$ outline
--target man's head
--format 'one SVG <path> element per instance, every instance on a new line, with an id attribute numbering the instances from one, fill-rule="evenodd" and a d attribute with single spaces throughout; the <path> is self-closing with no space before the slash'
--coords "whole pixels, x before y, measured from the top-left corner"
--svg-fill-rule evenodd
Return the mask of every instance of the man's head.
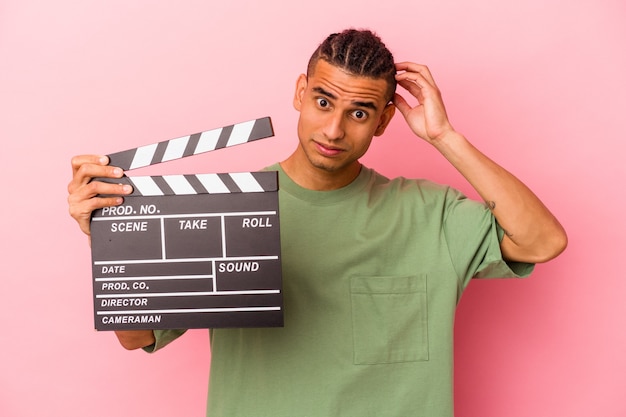
<path id="1" fill-rule="evenodd" d="M 377 35 L 368 30 L 347 29 L 342 32 L 329 35 L 319 46 L 311 56 L 307 69 L 307 75 L 312 75 L 319 60 L 323 60 L 354 75 L 378 79 L 385 79 L 388 84 L 388 100 L 392 99 L 396 88 L 395 67 L 393 55 Z"/>
<path id="2" fill-rule="evenodd" d="M 293 103 L 295 109 L 299 111 L 298 130 L 299 146 L 294 153 L 282 166 L 291 178 L 305 188 L 321 190 L 335 189 L 350 183 L 360 171 L 359 158 L 365 154 L 374 136 L 382 135 L 394 115 L 395 107 L 391 102 L 395 89 L 395 64 L 392 56 L 376 35 L 369 31 L 349 30 L 329 36 L 318 48 L 311 58 L 307 74 L 301 74 L 297 80 Z"/>

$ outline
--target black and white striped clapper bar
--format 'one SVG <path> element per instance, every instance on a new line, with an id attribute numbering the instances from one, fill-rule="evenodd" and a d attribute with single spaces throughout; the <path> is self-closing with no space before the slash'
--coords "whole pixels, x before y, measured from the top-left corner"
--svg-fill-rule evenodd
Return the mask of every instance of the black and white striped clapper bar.
<path id="1" fill-rule="evenodd" d="M 277 173 L 269 171 L 258 172 L 124 177 L 114 181 L 133 185 L 133 193 L 125 198 L 123 205 L 96 210 L 92 215 L 91 234 L 95 329 L 100 330 L 169 329 L 233 327 L 279 327 L 283 325 L 283 310 Z M 267 117 L 111 154 L 110 165 L 129 170 L 165 162 L 273 136 L 271 120 Z"/>

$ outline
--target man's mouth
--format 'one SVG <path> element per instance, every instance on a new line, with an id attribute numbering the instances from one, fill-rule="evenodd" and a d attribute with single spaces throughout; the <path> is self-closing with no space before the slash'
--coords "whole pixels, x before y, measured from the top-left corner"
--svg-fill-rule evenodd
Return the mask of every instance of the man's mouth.
<path id="1" fill-rule="evenodd" d="M 343 152 L 344 150 L 340 148 L 328 145 L 325 145 L 318 142 L 314 142 L 317 149 L 322 155 L 331 157 L 339 154 Z"/>

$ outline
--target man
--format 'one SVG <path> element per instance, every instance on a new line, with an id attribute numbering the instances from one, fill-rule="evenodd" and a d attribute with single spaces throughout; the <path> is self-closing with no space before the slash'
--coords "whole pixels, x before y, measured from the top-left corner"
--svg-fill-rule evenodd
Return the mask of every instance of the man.
<path id="1" fill-rule="evenodd" d="M 207 415 L 214 416 L 449 416 L 453 415 L 452 375 L 454 310 L 462 292 L 472 277 L 514 277 L 530 275 L 533 263 L 549 261 L 563 251 L 567 243 L 566 233 L 555 218 L 525 185 L 473 147 L 449 122 L 439 91 L 427 67 L 413 63 L 397 63 L 379 38 L 369 31 L 348 30 L 328 37 L 312 55 L 307 73 L 298 77 L 293 103 L 299 115 L 297 148 L 287 160 L 268 168 L 280 172 L 281 235 L 285 310 L 285 328 L 257 329 L 215 329 L 211 331 L 212 367 Z M 415 134 L 438 149 L 480 194 L 486 204 L 470 201 L 455 190 L 421 180 L 387 179 L 359 163 L 374 136 L 382 135 L 397 108 Z M 107 157 L 79 156 L 72 160 L 74 176 L 69 186 L 70 212 L 85 233 L 89 234 L 89 218 L 93 209 L 122 203 L 122 197 L 98 197 L 129 194 L 127 186 L 91 181 L 94 177 L 120 178 L 122 171 L 107 165 Z M 184 331 L 147 331 L 116 332 L 123 347 L 157 351 Z M 396 90 L 396 83 L 420 102 L 413 108 Z"/>

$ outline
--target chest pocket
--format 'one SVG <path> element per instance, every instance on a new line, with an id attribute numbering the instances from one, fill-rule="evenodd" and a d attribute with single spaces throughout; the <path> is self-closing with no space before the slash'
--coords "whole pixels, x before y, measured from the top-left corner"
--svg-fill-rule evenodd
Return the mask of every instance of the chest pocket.
<path id="1" fill-rule="evenodd" d="M 429 359 L 428 337 L 427 275 L 422 275 L 410 276 L 370 277 L 359 276 L 352 277 L 350 285 L 354 350 L 354 364 L 360 365 L 404 362 L 425 361 Z"/>

